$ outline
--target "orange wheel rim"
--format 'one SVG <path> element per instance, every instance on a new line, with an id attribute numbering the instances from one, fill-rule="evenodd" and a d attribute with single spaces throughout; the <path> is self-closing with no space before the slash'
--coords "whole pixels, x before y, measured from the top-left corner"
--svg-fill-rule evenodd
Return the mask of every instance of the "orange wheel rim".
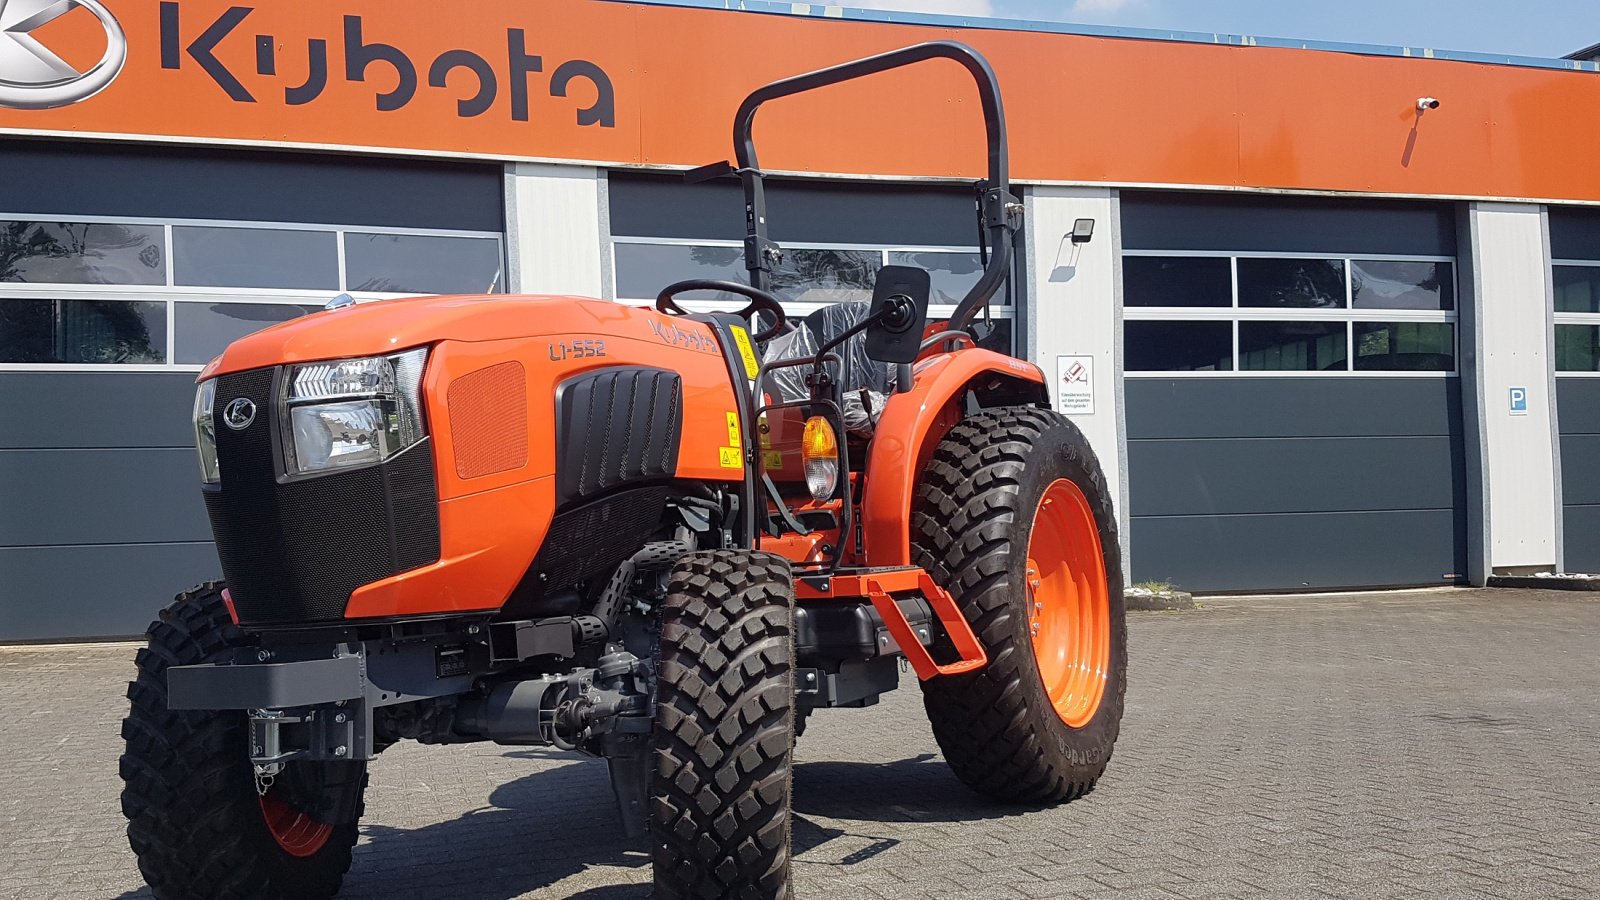
<path id="1" fill-rule="evenodd" d="M 1084 492 L 1070 480 L 1058 479 L 1046 489 L 1035 514 L 1026 563 L 1028 594 L 1028 622 L 1035 658 L 1044 688 L 1058 716 L 1070 727 L 1082 728 L 1091 721 L 1101 705 L 1110 666 L 1111 636 L 1109 593 L 1098 526 Z"/>
<path id="2" fill-rule="evenodd" d="M 326 823 L 319 822 L 270 793 L 259 797 L 261 809 L 269 831 L 274 839 L 285 852 L 295 857 L 308 857 L 313 855 L 325 845 L 332 832 L 332 826 Z"/>

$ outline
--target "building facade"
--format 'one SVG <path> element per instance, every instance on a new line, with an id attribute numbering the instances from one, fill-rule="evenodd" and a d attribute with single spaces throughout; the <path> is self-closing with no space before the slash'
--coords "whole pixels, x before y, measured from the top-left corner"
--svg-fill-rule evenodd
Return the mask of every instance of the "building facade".
<path id="1" fill-rule="evenodd" d="M 727 157 L 732 112 L 748 90 L 776 78 L 928 39 L 963 39 L 989 55 L 1001 78 L 1028 225 L 1025 286 L 991 310 L 999 339 L 1047 371 L 1059 406 L 1085 429 L 1117 485 L 1129 576 L 1200 590 L 1295 590 L 1483 582 L 1493 572 L 1600 571 L 1600 174 L 1585 152 L 1600 136 L 1600 68 L 1591 63 L 919 16 L 780 2 L 642 4 L 604 0 L 470 6 L 445 22 L 415 0 L 248 7 L 203 0 L 70 0 L 0 59 L 0 219 L 0 641 L 134 635 L 173 592 L 218 572 L 199 492 L 190 421 L 194 375 L 234 337 L 314 310 L 340 292 L 368 301 L 420 293 L 551 292 L 646 304 L 663 284 L 688 277 L 742 277 L 743 208 L 734 183 L 685 184 L 684 169 Z M 982 168 L 978 109 L 960 71 L 933 65 L 771 106 L 756 129 L 771 171 L 771 233 L 788 251 L 779 289 L 796 313 L 868 296 L 878 266 L 909 262 L 934 273 L 934 315 L 946 315 L 980 270 L 971 180 Z M 1069 237 L 1090 219 L 1090 241 Z"/>

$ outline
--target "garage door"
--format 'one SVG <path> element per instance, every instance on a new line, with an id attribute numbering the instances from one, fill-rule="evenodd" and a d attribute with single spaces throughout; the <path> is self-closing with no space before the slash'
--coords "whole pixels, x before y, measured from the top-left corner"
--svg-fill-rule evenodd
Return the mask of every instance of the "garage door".
<path id="1" fill-rule="evenodd" d="M 1587 210 L 1550 210 L 1550 231 L 1555 291 L 1555 350 L 1562 473 L 1565 569 L 1575 572 L 1600 573 L 1600 213 Z"/>
<path id="2" fill-rule="evenodd" d="M 369 300 L 400 294 L 494 290 L 502 269 L 502 167 L 196 150 L 118 148 L 0 141 L 0 641 L 138 635 L 173 594 L 220 572 L 200 496 L 191 414 L 195 378 L 203 365 L 237 337 L 318 309 L 341 290 Z"/>
<path id="3" fill-rule="evenodd" d="M 1466 577 L 1465 467 L 1459 377 L 1454 215 L 1450 206 L 1292 198 L 1243 198 L 1124 191 L 1122 198 L 1126 392 L 1133 575 L 1136 581 L 1168 581 L 1198 591 L 1258 591 L 1452 583 Z"/>

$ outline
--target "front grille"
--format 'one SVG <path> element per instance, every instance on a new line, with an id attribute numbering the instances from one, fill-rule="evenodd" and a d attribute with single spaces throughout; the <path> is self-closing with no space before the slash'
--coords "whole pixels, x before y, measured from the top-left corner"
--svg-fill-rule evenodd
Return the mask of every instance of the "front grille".
<path id="1" fill-rule="evenodd" d="M 223 376 L 218 383 L 214 416 L 222 478 L 220 489 L 203 492 L 224 572 L 241 624 L 287 624 L 341 619 L 351 593 L 363 585 L 438 561 L 440 554 L 438 506 L 431 441 L 427 439 L 381 465 L 280 483 L 281 465 L 275 398 L 275 370 L 263 369 Z M 256 419 L 242 431 L 231 430 L 220 418 L 228 403 L 245 396 L 257 405 Z"/>

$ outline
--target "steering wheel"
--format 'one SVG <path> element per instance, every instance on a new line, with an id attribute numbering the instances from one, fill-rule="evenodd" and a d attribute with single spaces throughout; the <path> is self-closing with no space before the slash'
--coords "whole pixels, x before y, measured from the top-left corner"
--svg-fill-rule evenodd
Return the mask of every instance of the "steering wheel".
<path id="1" fill-rule="evenodd" d="M 748 285 L 724 280 L 692 279 L 675 283 L 662 290 L 656 300 L 655 309 L 659 312 L 671 315 L 687 315 L 686 311 L 677 304 L 675 298 L 677 294 L 690 291 L 709 290 L 736 294 L 748 298 L 751 302 L 736 314 L 742 318 L 749 319 L 757 313 L 766 312 L 774 315 L 775 323 L 771 328 L 753 335 L 756 341 L 766 341 L 786 330 L 787 320 L 780 301 L 771 294 Z"/>

